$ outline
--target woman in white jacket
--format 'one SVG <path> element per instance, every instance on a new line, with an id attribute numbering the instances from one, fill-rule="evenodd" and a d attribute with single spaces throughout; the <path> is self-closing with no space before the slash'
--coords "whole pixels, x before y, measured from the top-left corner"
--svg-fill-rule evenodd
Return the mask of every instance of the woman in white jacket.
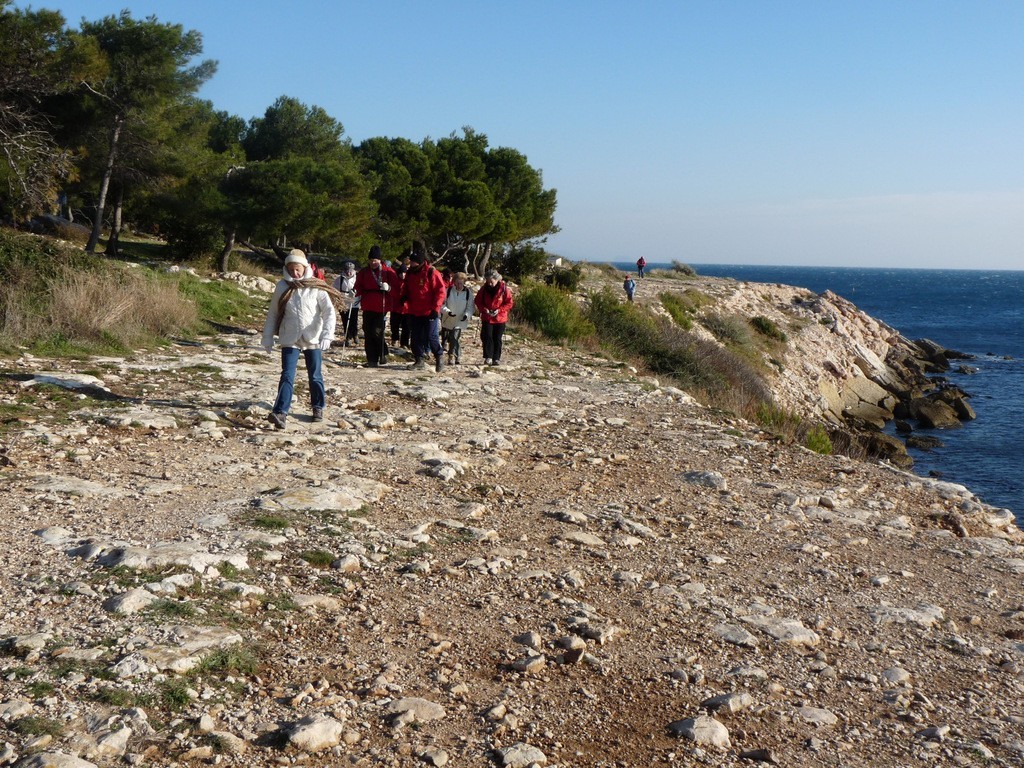
<path id="1" fill-rule="evenodd" d="M 336 315 L 327 284 L 315 278 L 305 255 L 300 249 L 293 249 L 285 259 L 284 278 L 278 282 L 271 301 L 263 331 L 262 345 L 268 354 L 272 352 L 275 334 L 281 347 L 282 370 L 276 400 L 268 419 L 277 429 L 284 429 L 294 390 L 294 379 L 300 353 L 304 358 L 309 384 L 313 422 L 323 421 L 326 396 L 322 373 L 322 352 L 328 350 L 334 337 L 336 325 Z"/>
<path id="2" fill-rule="evenodd" d="M 449 365 L 460 363 L 461 350 L 460 339 L 462 331 L 468 327 L 470 319 L 474 312 L 474 293 L 465 283 L 467 275 L 463 271 L 453 274 L 453 283 L 448 289 L 444 305 L 441 310 L 441 339 L 443 348 L 447 349 L 448 357 L 447 361 Z"/>

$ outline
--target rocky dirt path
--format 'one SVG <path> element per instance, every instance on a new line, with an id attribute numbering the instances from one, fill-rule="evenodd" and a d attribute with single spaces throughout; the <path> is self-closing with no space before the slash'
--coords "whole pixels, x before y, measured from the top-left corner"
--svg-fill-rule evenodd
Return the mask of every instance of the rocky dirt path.
<path id="1" fill-rule="evenodd" d="M 1024 550 L 1011 516 L 980 504 L 967 490 L 891 469 L 779 445 L 748 423 L 727 419 L 619 363 L 513 336 L 502 369 L 463 365 L 438 374 L 358 367 L 354 350 L 329 352 L 327 422 L 311 424 L 300 387 L 288 430 L 274 432 L 264 420 L 276 387 L 277 366 L 243 333 L 123 359 L 97 359 L 69 366 L 26 357 L 4 367 L 0 513 L 0 765 L 237 765 L 615 766 L 780 764 L 789 766 L 1018 765 L 1024 760 Z"/>

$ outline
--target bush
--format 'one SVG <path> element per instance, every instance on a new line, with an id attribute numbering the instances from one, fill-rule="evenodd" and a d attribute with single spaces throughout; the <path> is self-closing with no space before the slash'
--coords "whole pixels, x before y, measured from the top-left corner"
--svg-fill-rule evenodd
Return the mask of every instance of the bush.
<path id="1" fill-rule="evenodd" d="M 729 344 L 741 347 L 751 344 L 752 340 L 747 328 L 747 324 L 737 317 L 720 315 L 716 313 L 708 313 L 698 321 L 720 341 L 725 344 Z"/>
<path id="2" fill-rule="evenodd" d="M 512 249 L 501 261 L 501 271 L 506 278 L 518 283 L 543 271 L 547 264 L 549 254 L 542 248 L 528 245 L 520 248 Z"/>
<path id="3" fill-rule="evenodd" d="M 663 292 L 658 295 L 662 305 L 677 324 L 685 330 L 690 330 L 693 326 L 693 317 L 692 319 L 693 307 L 679 293 Z"/>
<path id="4" fill-rule="evenodd" d="M 757 371 L 742 358 L 712 342 L 707 341 L 655 317 L 635 304 L 619 301 L 609 288 L 592 296 L 588 316 L 596 328 L 601 341 L 628 355 L 641 359 L 652 372 L 670 376 L 684 388 L 713 405 L 739 413 L 746 412 L 753 404 L 770 401 L 770 393 Z"/>
<path id="5" fill-rule="evenodd" d="M 804 446 L 813 451 L 820 454 L 829 455 L 833 453 L 833 446 L 832 442 L 824 428 L 820 425 L 814 425 L 807 433 L 804 439 Z"/>
<path id="6" fill-rule="evenodd" d="M 690 266 L 677 260 L 673 260 L 671 263 L 671 268 L 673 272 L 688 277 L 693 277 L 697 276 L 697 272 Z"/>
<path id="7" fill-rule="evenodd" d="M 594 333 L 594 327 L 587 320 L 582 309 L 572 297 L 559 289 L 551 286 L 537 283 L 532 283 L 523 287 L 518 296 L 513 311 L 514 317 L 533 326 L 548 338 L 572 342 Z"/>
<path id="8" fill-rule="evenodd" d="M 569 292 L 574 292 L 578 290 L 582 277 L 582 269 L 578 264 L 568 268 L 564 268 L 560 267 L 553 270 L 546 276 L 545 281 L 547 284 Z"/>
<path id="9" fill-rule="evenodd" d="M 196 279 L 186 273 L 175 274 L 157 273 L 145 268 L 133 268 L 46 240 L 6 230 L 0 230 L 0 351 L 26 345 L 39 354 L 91 354 L 159 345 L 168 337 L 179 334 L 193 334 L 205 328 L 202 319 L 219 325 L 234 317 L 250 315 L 262 302 L 248 297 L 233 285 Z"/>
<path id="10" fill-rule="evenodd" d="M 788 339 L 787 335 L 769 318 L 762 316 L 756 316 L 749 321 L 751 326 L 759 333 L 769 338 L 785 343 Z"/>

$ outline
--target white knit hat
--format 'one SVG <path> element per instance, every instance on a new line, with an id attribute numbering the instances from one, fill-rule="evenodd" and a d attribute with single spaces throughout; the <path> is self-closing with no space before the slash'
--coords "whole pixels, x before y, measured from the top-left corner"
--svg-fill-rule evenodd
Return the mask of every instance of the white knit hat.
<path id="1" fill-rule="evenodd" d="M 299 263 L 305 267 L 309 267 L 309 263 L 304 252 L 299 249 L 292 249 L 285 259 L 285 266 L 294 263 Z"/>

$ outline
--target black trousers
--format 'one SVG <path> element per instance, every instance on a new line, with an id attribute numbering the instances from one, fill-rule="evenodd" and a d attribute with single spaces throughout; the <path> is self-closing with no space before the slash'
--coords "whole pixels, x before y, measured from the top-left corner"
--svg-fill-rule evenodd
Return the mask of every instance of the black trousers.
<path id="1" fill-rule="evenodd" d="M 411 345 L 409 316 L 405 314 L 392 311 L 390 319 L 390 331 L 392 344 L 407 347 Z"/>
<path id="2" fill-rule="evenodd" d="M 481 324 L 481 339 L 483 346 L 483 350 L 484 358 L 494 361 L 500 361 L 502 350 L 503 335 L 506 325 L 505 323 L 487 323 L 485 322 Z"/>
<path id="3" fill-rule="evenodd" d="M 358 310 L 353 308 L 346 312 L 343 318 L 343 323 L 345 334 L 345 341 L 353 341 L 357 339 L 358 332 L 359 316 Z"/>
<path id="4" fill-rule="evenodd" d="M 385 337 L 385 313 L 366 311 L 363 312 L 364 347 L 368 364 L 383 364 L 387 361 L 388 350 Z"/>

